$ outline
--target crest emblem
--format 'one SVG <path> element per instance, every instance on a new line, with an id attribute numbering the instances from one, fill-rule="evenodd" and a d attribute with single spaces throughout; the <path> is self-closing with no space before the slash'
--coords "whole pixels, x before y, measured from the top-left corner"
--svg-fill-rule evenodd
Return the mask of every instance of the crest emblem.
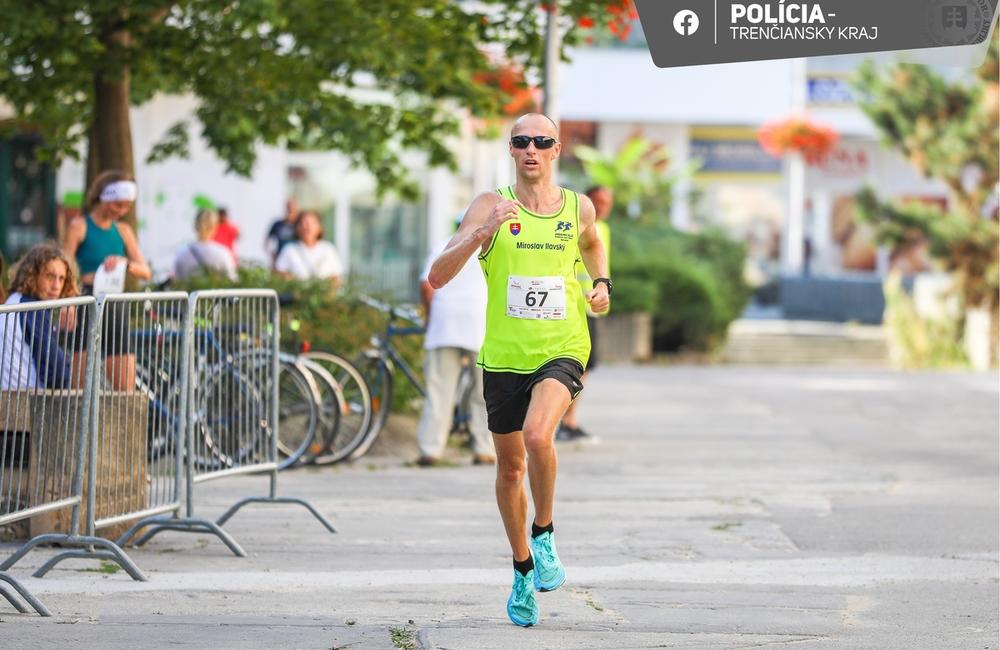
<path id="1" fill-rule="evenodd" d="M 518 235 L 521 229 L 521 224 L 517 222 L 509 223 L 509 228 L 512 235 Z"/>

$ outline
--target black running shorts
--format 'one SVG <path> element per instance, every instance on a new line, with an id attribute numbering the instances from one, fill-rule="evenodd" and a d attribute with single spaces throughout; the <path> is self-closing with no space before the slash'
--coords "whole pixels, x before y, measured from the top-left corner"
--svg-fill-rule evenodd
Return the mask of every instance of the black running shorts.
<path id="1" fill-rule="evenodd" d="M 129 303 L 106 303 L 101 338 L 101 346 L 105 357 L 109 357 L 134 354 L 131 337 L 129 321 Z M 73 337 L 72 344 L 74 351 L 86 351 L 89 346 L 87 317 L 88 311 L 82 308 L 77 310 L 76 331 Z M 88 287 L 84 286 L 84 295 L 90 295 Z"/>
<path id="2" fill-rule="evenodd" d="M 597 318 L 592 316 L 588 316 L 587 321 L 588 329 L 591 342 L 591 351 L 585 370 L 589 371 L 597 367 L 598 363 L 597 346 Z"/>
<path id="3" fill-rule="evenodd" d="M 484 371 L 483 388 L 487 410 L 489 431 L 496 434 L 505 434 L 522 430 L 527 413 L 533 386 L 544 379 L 552 378 L 557 380 L 565 386 L 574 400 L 584 388 L 580 380 L 584 370 L 576 360 L 561 358 L 547 363 L 531 374 Z"/>

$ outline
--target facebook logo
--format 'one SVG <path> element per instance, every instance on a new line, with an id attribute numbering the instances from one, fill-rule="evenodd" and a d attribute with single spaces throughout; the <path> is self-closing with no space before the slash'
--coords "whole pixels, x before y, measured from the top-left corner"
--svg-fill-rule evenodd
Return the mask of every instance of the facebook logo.
<path id="1" fill-rule="evenodd" d="M 698 16 L 694 11 L 687 9 L 676 12 L 673 21 L 673 25 L 676 32 L 683 36 L 688 36 L 696 32 L 700 23 Z"/>

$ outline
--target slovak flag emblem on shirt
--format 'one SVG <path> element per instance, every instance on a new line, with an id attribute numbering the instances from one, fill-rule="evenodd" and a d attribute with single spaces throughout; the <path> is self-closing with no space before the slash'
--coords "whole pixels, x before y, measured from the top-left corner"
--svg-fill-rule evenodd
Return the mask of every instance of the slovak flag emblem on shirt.
<path id="1" fill-rule="evenodd" d="M 516 222 L 509 224 L 509 228 L 512 235 L 518 235 L 521 229 L 521 224 Z"/>

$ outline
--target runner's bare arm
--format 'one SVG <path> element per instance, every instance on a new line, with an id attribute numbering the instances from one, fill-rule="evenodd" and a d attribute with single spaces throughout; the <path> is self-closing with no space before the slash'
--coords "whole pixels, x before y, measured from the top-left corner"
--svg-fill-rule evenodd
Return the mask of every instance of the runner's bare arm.
<path id="1" fill-rule="evenodd" d="M 85 237 L 87 228 L 85 219 L 82 217 L 76 217 L 70 221 L 65 232 L 61 247 L 70 259 L 75 259 L 77 251 L 80 245 Z M 94 273 L 88 273 L 80 278 L 81 283 L 86 284 L 93 284 Z"/>
<path id="2" fill-rule="evenodd" d="M 496 193 L 483 193 L 476 198 L 468 209 L 458 230 L 449 242 L 445 249 L 434 261 L 429 271 L 427 280 L 432 288 L 439 289 L 456 276 L 471 256 L 488 245 L 494 235 L 504 222 L 517 217 L 519 203 L 504 199 Z"/>
<path id="3" fill-rule="evenodd" d="M 601 278 L 608 277 L 608 268 L 606 251 L 597 234 L 597 230 L 595 226 L 596 218 L 596 212 L 592 202 L 588 197 L 580 195 L 580 223 L 579 248 L 582 260 L 591 278 Z M 610 303 L 606 285 L 602 283 L 595 288 L 584 287 L 586 299 L 594 313 L 603 313 L 609 309 Z"/>

